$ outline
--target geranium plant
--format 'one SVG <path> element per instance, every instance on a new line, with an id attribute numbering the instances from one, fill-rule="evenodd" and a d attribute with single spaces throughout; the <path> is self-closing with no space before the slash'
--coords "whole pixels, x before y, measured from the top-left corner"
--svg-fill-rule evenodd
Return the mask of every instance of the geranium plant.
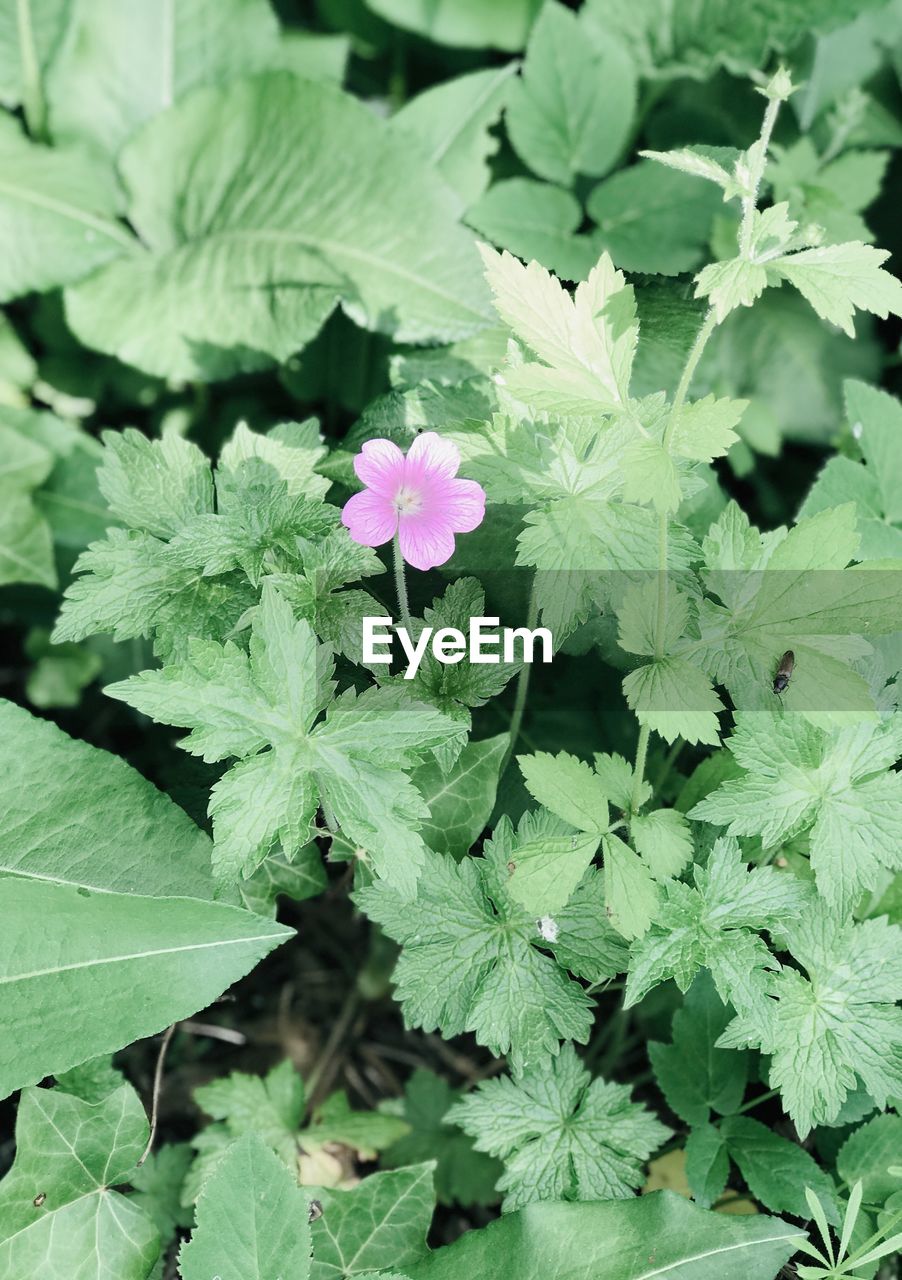
<path id="1" fill-rule="evenodd" d="M 0 582 L 9 656 L 0 711 L 0 1280 L 444 1280 L 636 1280 L 898 1275 L 902 1202 L 902 526 L 897 277 L 902 17 L 887 0 L 540 4 L 282 3 L 198 0 L 175 6 L 20 2 L 0 33 L 5 178 L 0 183 Z"/>

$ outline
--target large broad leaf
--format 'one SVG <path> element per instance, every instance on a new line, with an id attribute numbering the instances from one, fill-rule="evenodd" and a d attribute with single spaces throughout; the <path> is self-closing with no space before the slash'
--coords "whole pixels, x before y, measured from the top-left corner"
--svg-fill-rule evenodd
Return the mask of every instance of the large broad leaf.
<path id="1" fill-rule="evenodd" d="M 531 24 L 543 0 L 471 0 L 366 0 L 368 7 L 390 22 L 444 44 L 467 47 L 494 47 L 511 51 L 521 49 L 525 43 Z"/>
<path id="2" fill-rule="evenodd" d="M 120 198 L 110 166 L 75 150 L 53 149 L 30 142 L 11 118 L 0 118 L 0 239 L 9 248 L 0 259 L 0 300 L 4 301 L 31 291 L 41 291 L 71 282 L 135 247 L 134 237 L 116 220 Z"/>
<path id="3" fill-rule="evenodd" d="M 113 154 L 140 124 L 169 107 L 194 86 L 222 81 L 243 73 L 262 70 L 275 62 L 280 38 L 278 22 L 267 0 L 180 0 L 172 5 L 153 0 L 75 0 L 72 19 L 48 77 L 51 130 L 56 141 L 88 141 Z"/>
<path id="4" fill-rule="evenodd" d="M 633 1200 L 576 1204 L 558 1202 L 535 1204 L 462 1236 L 455 1244 L 406 1269 L 411 1280 L 459 1280 L 463 1276 L 490 1277 L 494 1280 L 541 1280 L 566 1275 L 568 1280 L 723 1280 L 723 1276 L 742 1276 L 743 1280 L 773 1280 L 795 1249 L 800 1232 L 776 1218 L 723 1216 L 700 1209 L 674 1193 L 661 1192 Z"/>
<path id="5" fill-rule="evenodd" d="M 123 150 L 120 166 L 131 197 L 129 213 L 148 251 L 106 268 L 67 293 L 67 316 L 83 341 L 152 373 L 181 378 L 216 378 L 286 359 L 311 339 L 339 300 L 356 322 L 411 342 L 457 339 L 489 323 L 488 299 L 471 236 L 455 222 L 456 199 L 415 148 L 362 105 L 334 87 L 275 72 L 217 89 L 201 89 L 145 127 Z"/>
<path id="6" fill-rule="evenodd" d="M 291 933 L 288 929 L 233 906 L 209 900 L 208 841 L 176 806 L 121 762 L 65 736 L 8 704 L 0 704 L 5 756 L 0 795 L 6 820 L 0 841 L 0 1018 L 5 1029 L 0 1055 L 0 1096 L 151 1034 L 205 1006 Z"/>
<path id="7" fill-rule="evenodd" d="M 33 108 L 37 101 L 41 73 L 54 52 L 62 32 L 71 0 L 17 0 L 17 2 L 0 5 L 0 103 L 7 108 L 13 108 L 24 102 L 29 108 Z"/>
<path id="8" fill-rule="evenodd" d="M 74 1280 L 75 1276 L 99 1280 L 145 1280 L 160 1250 L 157 1228 L 142 1207 L 112 1189 L 118 1183 L 125 1183 L 144 1150 L 149 1126 L 142 1106 L 132 1087 L 125 1084 L 95 1104 L 58 1089 L 27 1089 L 21 1094 L 16 1125 L 17 1150 L 13 1168 L 0 1185 L 0 1274 L 7 1280 Z"/>

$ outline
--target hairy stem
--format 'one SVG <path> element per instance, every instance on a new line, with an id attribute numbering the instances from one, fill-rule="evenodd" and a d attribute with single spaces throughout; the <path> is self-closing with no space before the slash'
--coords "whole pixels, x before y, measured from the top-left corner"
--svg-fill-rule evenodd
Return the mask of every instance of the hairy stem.
<path id="1" fill-rule="evenodd" d="M 45 140 L 46 109 L 39 62 L 35 45 L 31 14 L 30 0 L 16 0 L 17 24 L 22 70 L 22 105 L 29 132 L 36 141 Z"/>
<path id="2" fill-rule="evenodd" d="M 750 173 L 749 194 L 742 199 L 742 218 L 739 236 L 739 248 L 742 257 L 748 258 L 750 254 L 754 216 L 756 209 L 760 185 L 764 174 L 770 142 L 774 127 L 782 102 L 781 98 L 771 98 L 768 103 L 765 113 L 760 136 L 756 147 L 752 149 L 753 165 Z"/>
<path id="3" fill-rule="evenodd" d="M 399 540 L 399 535 L 396 531 L 393 541 L 394 571 L 399 616 L 409 635 L 413 632 L 408 599 L 404 562 Z"/>
<path id="4" fill-rule="evenodd" d="M 518 675 L 514 706 L 509 727 L 509 740 L 499 772 L 499 785 L 512 757 L 519 736 L 526 705 L 531 671 L 531 664 L 524 662 Z M 532 581 L 527 611 L 526 629 L 532 630 L 536 627 L 538 616 L 538 607 L 536 583 L 536 574 Z"/>

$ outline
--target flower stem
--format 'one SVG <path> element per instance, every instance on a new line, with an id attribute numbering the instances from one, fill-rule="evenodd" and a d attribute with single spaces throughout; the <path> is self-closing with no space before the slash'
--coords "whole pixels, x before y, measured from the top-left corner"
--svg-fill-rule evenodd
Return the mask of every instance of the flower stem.
<path id="1" fill-rule="evenodd" d="M 499 784 L 513 755 L 519 735 L 525 710 L 531 673 L 531 664 L 524 663 L 518 675 L 514 706 L 509 727 L 509 741 L 499 770 Z M 536 574 L 532 581 L 527 611 L 526 629 L 532 630 L 536 627 L 538 616 L 538 606 L 536 584 Z"/>
<path id="2" fill-rule="evenodd" d="M 394 571 L 399 615 L 402 623 L 409 634 L 413 632 L 408 598 L 403 555 L 401 551 L 398 532 L 396 532 L 393 539 Z"/>

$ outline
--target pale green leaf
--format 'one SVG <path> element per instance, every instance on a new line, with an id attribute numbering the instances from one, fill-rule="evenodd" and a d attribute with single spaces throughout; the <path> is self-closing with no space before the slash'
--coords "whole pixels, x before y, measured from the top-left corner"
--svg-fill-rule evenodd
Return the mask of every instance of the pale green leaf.
<path id="1" fill-rule="evenodd" d="M 902 283 L 880 265 L 890 256 L 888 252 L 860 242 L 852 241 L 844 244 L 807 249 L 779 258 L 768 264 L 768 269 L 774 271 L 794 285 L 812 306 L 821 318 L 837 325 L 849 335 L 854 336 L 853 320 L 855 309 L 871 312 L 884 319 L 890 314 L 902 315 Z"/>
<path id="2" fill-rule="evenodd" d="M 495 48 L 507 51 L 516 51 L 523 48 L 532 22 L 541 5 L 541 0 L 497 0 L 489 6 L 481 0 L 366 0 L 367 6 L 387 20 L 406 30 L 413 31 L 437 43 L 466 48 Z"/>
<path id="3" fill-rule="evenodd" d="M 207 1280 L 216 1273 L 223 1280 L 281 1280 L 287 1271 L 294 1280 L 306 1280 L 310 1273 L 310 1229 L 307 1222 L 308 1200 L 288 1171 L 255 1134 L 246 1135 L 231 1146 L 205 1184 L 197 1205 L 197 1224 L 188 1243 L 182 1246 L 179 1257 L 182 1280 Z"/>
<path id="4" fill-rule="evenodd" d="M 767 270 L 764 266 L 740 257 L 709 264 L 696 277 L 696 297 L 708 299 L 720 324 L 737 307 L 750 307 L 761 295 L 768 283 Z"/>
<path id="5" fill-rule="evenodd" d="M 492 243 L 527 261 L 536 260 L 565 280 L 583 280 L 597 260 L 599 248 L 593 237 L 577 233 L 584 217 L 581 206 L 570 192 L 554 185 L 516 176 L 496 183 L 467 211 L 467 222 Z"/>
<path id="6" fill-rule="evenodd" d="M 636 669 L 623 680 L 624 692 L 631 709 L 635 711 L 640 723 L 659 733 L 669 742 L 681 737 L 692 743 L 697 742 L 719 745 L 717 713 L 723 710 L 723 705 L 710 683 L 699 670 L 684 659 L 665 658 Z"/>
<path id="7" fill-rule="evenodd" d="M 623 937 L 629 940 L 641 937 L 647 930 L 658 905 L 658 891 L 647 866 L 633 850 L 615 835 L 603 836 L 605 898 L 611 923 Z"/>
<path id="8" fill-rule="evenodd" d="M 149 124 L 123 148 L 120 165 L 129 194 L 129 214 L 147 248 L 71 291 L 66 299 L 69 322 L 84 342 L 150 372 L 178 378 L 219 378 L 286 359 L 313 338 L 339 300 L 358 324 L 390 333 L 399 341 L 452 340 L 488 324 L 488 304 L 470 237 L 455 224 L 452 194 L 398 134 L 350 96 L 327 84 L 304 81 L 285 73 L 271 73 L 219 89 L 201 89 Z M 417 206 L 415 228 L 408 215 Z M 315 115 L 317 130 L 305 125 Z"/>
<path id="9" fill-rule="evenodd" d="M 426 1233 L 430 1225 L 434 1204 L 433 1175 L 434 1163 L 428 1162 L 393 1171 L 370 1174 L 357 1187 L 347 1191 L 316 1190 L 324 1213 L 312 1226 L 314 1260 L 310 1272 L 310 1280 L 346 1280 L 374 1270 L 402 1266 L 406 1269 L 426 1252 Z"/>

